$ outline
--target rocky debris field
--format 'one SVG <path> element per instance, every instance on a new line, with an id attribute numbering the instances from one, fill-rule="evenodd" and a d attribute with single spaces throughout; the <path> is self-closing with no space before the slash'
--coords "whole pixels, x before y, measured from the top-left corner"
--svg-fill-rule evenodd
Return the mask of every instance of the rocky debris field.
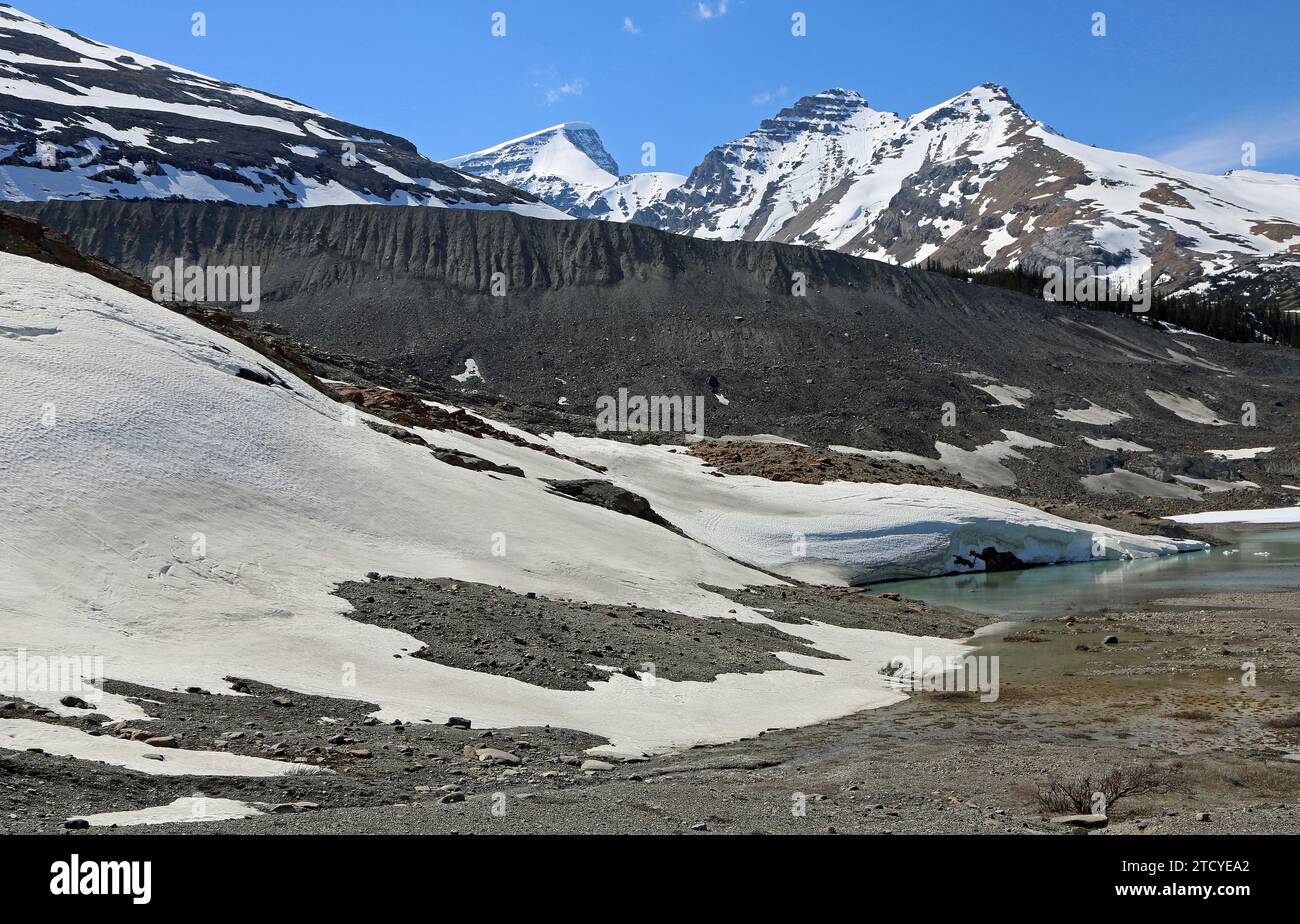
<path id="1" fill-rule="evenodd" d="M 634 678 L 644 674 L 675 681 L 710 681 L 720 673 L 794 669 L 771 652 L 788 651 L 820 657 L 834 657 L 767 626 L 720 619 L 700 619 L 638 607 L 566 602 L 529 594 L 517 595 L 496 587 L 451 579 L 412 579 L 377 575 L 374 580 L 341 584 L 336 592 L 353 605 L 349 618 L 405 632 L 424 645 L 409 655 L 460 668 L 501 675 L 552 689 L 582 690 L 618 671 Z"/>

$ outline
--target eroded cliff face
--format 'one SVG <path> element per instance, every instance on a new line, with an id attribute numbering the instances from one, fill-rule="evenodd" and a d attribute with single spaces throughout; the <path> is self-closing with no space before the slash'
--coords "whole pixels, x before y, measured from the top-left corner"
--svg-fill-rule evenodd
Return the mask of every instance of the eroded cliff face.
<path id="1" fill-rule="evenodd" d="M 1007 431 L 1052 444 L 1007 455 L 1021 479 L 1050 478 L 1065 498 L 1081 477 L 1124 465 L 1106 446 L 1132 444 L 1184 456 L 1235 445 L 1285 445 L 1300 431 L 1293 416 L 1300 365 L 1293 352 L 1162 333 L 1128 318 L 1045 302 L 932 274 L 816 249 L 763 242 L 722 242 L 674 235 L 641 226 L 594 221 L 549 222 L 511 215 L 445 210 L 333 207 L 295 211 L 183 203 L 51 202 L 20 207 L 66 233 L 84 250 L 144 278 L 177 258 L 199 265 L 255 265 L 261 269 L 261 310 L 250 319 L 269 322 L 324 350 L 359 355 L 443 386 L 492 393 L 577 415 L 594 415 L 598 399 L 626 388 L 631 395 L 705 396 L 705 434 L 775 433 L 803 442 L 949 458 L 982 451 L 976 462 L 1020 445 Z M 1248 400 L 1263 409 L 1255 430 L 1229 434 L 1178 415 L 1147 393 L 1193 397 L 1230 422 Z M 1106 424 L 1089 423 L 1094 405 L 1112 412 Z"/>

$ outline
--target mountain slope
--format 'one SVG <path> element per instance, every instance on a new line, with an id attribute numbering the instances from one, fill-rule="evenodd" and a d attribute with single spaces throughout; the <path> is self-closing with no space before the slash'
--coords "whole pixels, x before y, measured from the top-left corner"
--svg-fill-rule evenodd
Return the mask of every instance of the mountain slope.
<path id="1" fill-rule="evenodd" d="M 52 202 L 20 205 L 94 254 L 141 275 L 195 251 L 216 265 L 254 262 L 262 268 L 262 310 L 256 315 L 325 350 L 395 367 L 413 379 L 527 402 L 552 425 L 590 432 L 598 400 L 626 387 L 631 394 L 703 397 L 706 436 L 771 432 L 798 442 L 906 455 L 888 458 L 924 466 L 929 459 L 964 483 L 1004 495 L 1072 501 L 1080 495 L 1081 479 L 1127 466 L 1166 486 L 1182 476 L 1232 481 L 1239 466 L 1262 490 L 1168 496 L 1169 514 L 1229 503 L 1241 507 L 1261 504 L 1300 473 L 1290 461 L 1300 446 L 1300 353 L 1155 330 L 1122 316 L 1080 309 L 830 251 L 765 242 L 713 241 L 602 221 L 549 222 L 480 212 L 342 207 L 291 212 L 199 204 Z M 1276 446 L 1263 467 L 1252 462 L 1212 465 L 1206 450 Z M 1168 489 L 1122 476 L 1092 486 Z M 1246 401 L 1258 408 L 1254 427 L 1239 426 Z M 892 469 L 873 473 L 884 480 L 919 476 Z M 795 273 L 804 274 L 806 295 L 791 294 Z M 951 402 L 956 426 L 943 423 L 945 403 Z M 1125 457 L 1126 444 L 1152 450 Z M 1052 444 L 1025 449 L 1023 437 Z M 481 378 L 464 376 L 467 359 Z M 1197 417 L 1232 423 L 1210 427 Z"/>
<path id="2" fill-rule="evenodd" d="M 768 122 L 753 134 L 712 151 L 684 185 L 636 219 L 684 233 L 801 243 L 899 263 L 915 263 L 929 258 L 973 269 L 1059 266 L 1069 259 L 1098 270 L 1133 291 L 1145 273 L 1167 290 L 1237 283 L 1255 277 L 1262 262 L 1271 270 L 1300 263 L 1300 179 L 1241 170 L 1220 178 L 1181 170 L 1141 156 L 1101 150 L 1069 140 L 1027 115 L 1001 86 L 983 85 L 903 120 L 860 125 L 863 114 L 842 108 L 825 121 L 792 119 L 790 114 L 815 106 L 826 94 L 806 98 L 779 116 L 794 132 L 784 143 L 801 154 L 795 161 L 807 175 L 811 164 L 828 178 L 817 196 L 795 211 L 775 209 L 760 222 L 758 203 L 736 216 L 733 191 L 771 189 L 776 196 L 798 181 L 779 157 L 763 157 L 771 132 Z M 820 153 L 827 144 L 848 145 L 860 152 L 838 174 L 822 165 L 834 158 Z"/>
<path id="3" fill-rule="evenodd" d="M 872 152 L 895 132 L 900 121 L 896 114 L 873 111 L 862 97 L 851 91 L 836 89 L 802 99 L 763 124 L 757 131 L 712 150 L 681 187 L 668 193 L 660 204 L 649 206 L 635 217 L 636 221 L 675 232 L 726 240 L 766 240 L 775 238 L 786 225 L 845 178 L 868 168 Z"/>
<path id="4" fill-rule="evenodd" d="M 491 181 L 465 175 L 425 158 L 406 139 L 342 121 L 303 104 L 225 82 L 57 29 L 9 6 L 0 6 L 0 199 L 179 199 L 290 207 L 361 203 L 509 210 L 541 217 L 564 217 L 532 196 Z"/>
<path id="5" fill-rule="evenodd" d="M 629 220 L 664 230 L 722 240 L 769 240 L 809 245 L 901 264 L 933 259 L 973 270 L 1021 266 L 1037 270 L 1074 260 L 1132 291 L 1146 274 L 1164 292 L 1213 289 L 1268 297 L 1292 289 L 1300 275 L 1300 178 L 1245 170 L 1212 176 L 1179 169 L 1142 156 L 1106 151 L 1065 138 L 1024 112 L 1001 85 L 984 84 L 907 118 L 874 110 L 853 90 L 834 89 L 803 98 L 745 136 L 712 149 L 683 182 L 666 185 L 643 197 Z M 588 189 L 565 198 L 548 189 L 540 195 L 576 216 L 628 220 L 625 211 L 600 212 Z M 512 161 L 508 175 L 487 162 L 476 162 L 470 172 L 528 186 L 531 167 L 525 154 Z"/>

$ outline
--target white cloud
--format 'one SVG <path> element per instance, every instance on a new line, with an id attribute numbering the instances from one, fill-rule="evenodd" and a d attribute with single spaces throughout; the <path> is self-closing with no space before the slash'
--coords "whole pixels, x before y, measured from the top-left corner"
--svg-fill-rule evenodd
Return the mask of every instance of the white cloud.
<path id="1" fill-rule="evenodd" d="M 588 85 L 588 80 L 583 77 L 563 78 L 557 66 L 551 65 L 544 68 L 532 70 L 532 74 L 535 79 L 533 86 L 542 93 L 545 105 L 551 106 L 570 96 L 582 96 Z"/>
<path id="2" fill-rule="evenodd" d="M 697 4 L 697 12 L 700 19 L 709 20 L 725 16 L 728 11 L 728 0 L 720 0 L 713 4 L 707 3 L 701 0 Z"/>
<path id="3" fill-rule="evenodd" d="M 634 22 L 630 16 L 625 16 L 623 19 L 623 31 L 633 35 L 639 34 L 641 30 Z"/>
<path id="4" fill-rule="evenodd" d="M 585 78 L 573 78 L 557 86 L 545 88 L 545 97 L 547 105 L 553 105 L 568 96 L 582 96 L 587 84 Z"/>
<path id="5" fill-rule="evenodd" d="M 768 104 L 786 97 L 788 93 L 788 87 L 782 83 L 775 91 L 765 90 L 761 91 L 752 98 L 752 102 L 755 106 Z"/>
<path id="6" fill-rule="evenodd" d="M 1300 154 L 1300 109 L 1285 113 L 1274 113 L 1267 116 L 1241 117 L 1211 125 L 1197 135 L 1186 137 L 1154 156 L 1159 160 L 1190 170 L 1214 173 L 1247 167 L 1243 162 L 1243 145 L 1250 144 L 1254 146 L 1257 161 L 1254 169 L 1267 170 L 1269 164 Z"/>

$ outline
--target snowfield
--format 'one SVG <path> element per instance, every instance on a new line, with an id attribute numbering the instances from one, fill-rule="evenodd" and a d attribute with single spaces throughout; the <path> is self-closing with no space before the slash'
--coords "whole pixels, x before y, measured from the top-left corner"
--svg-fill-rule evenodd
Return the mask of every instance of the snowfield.
<path id="1" fill-rule="evenodd" d="M 741 560 L 790 577 L 817 583 L 844 583 L 930 576 L 959 571 L 983 571 L 984 563 L 970 554 L 991 547 L 1014 554 L 1024 563 L 1041 564 L 1092 560 L 1095 538 L 1103 559 L 1142 558 L 1206 548 L 1204 543 L 1130 534 L 1066 520 L 1021 504 L 958 489 L 914 485 L 776 482 L 751 476 L 711 477 L 702 461 L 668 447 L 638 446 L 558 435 L 552 441 L 558 450 L 604 464 L 613 480 L 647 497 L 658 512 L 696 539 Z"/>
<path id="2" fill-rule="evenodd" d="M 556 724 L 609 738 L 601 753 L 641 754 L 739 738 L 770 728 L 810 724 L 905 698 L 879 678 L 879 667 L 919 645 L 939 657 L 965 650 L 957 642 L 815 624 L 784 625 L 700 585 L 735 588 L 779 581 L 728 556 L 792 575 L 839 579 L 952 571 L 953 557 L 991 545 L 1031 562 L 1086 560 L 1100 535 L 1106 557 L 1164 555 L 1201 545 L 1127 535 L 1060 519 L 1030 508 L 964 491 L 903 485 L 801 485 L 708 476 L 700 461 L 668 449 L 557 435 L 546 441 L 563 452 L 610 466 L 610 477 L 641 493 L 692 537 L 549 493 L 540 478 L 591 477 L 591 470 L 522 446 L 450 432 L 418 431 L 431 442 L 522 467 L 527 477 L 497 476 L 441 464 L 424 448 L 392 439 L 254 352 L 185 318 L 86 275 L 13 255 L 0 254 L 0 388 L 0 472 L 6 486 L 6 515 L 0 526 L 0 653 L 101 656 L 106 677 L 166 689 L 228 690 L 227 677 L 243 677 L 309 694 L 376 702 L 380 718 L 441 722 L 451 715 L 469 716 L 478 727 Z M 452 577 L 565 599 L 660 608 L 690 615 L 763 623 L 846 660 L 828 660 L 777 652 L 786 663 L 816 670 L 723 675 L 711 682 L 642 682 L 619 674 L 587 691 L 558 691 L 404 656 L 421 645 L 401 632 L 351 621 L 332 587 L 372 571 L 416 577 Z M 62 751 L 50 746 L 53 726 L 0 721 L 1 741 L 135 766 L 138 755 L 96 752 L 106 742 L 72 729 Z M 140 710 L 105 696 L 100 711 L 134 718 Z M 280 378 L 285 388 L 239 378 L 241 369 Z M 169 773 L 176 751 L 161 762 L 140 758 L 142 769 Z M 807 560 L 791 552 L 797 533 L 806 538 Z M 503 536 L 507 555 L 492 554 Z"/>

